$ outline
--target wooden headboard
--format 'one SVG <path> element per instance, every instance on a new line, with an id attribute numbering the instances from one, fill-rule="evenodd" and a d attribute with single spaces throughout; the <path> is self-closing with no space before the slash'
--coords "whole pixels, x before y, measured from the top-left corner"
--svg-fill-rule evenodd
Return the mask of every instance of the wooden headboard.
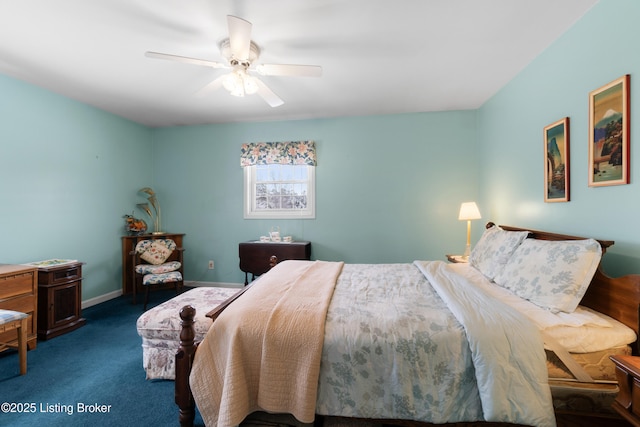
<path id="1" fill-rule="evenodd" d="M 602 269 L 602 264 L 600 264 L 585 295 L 582 299 L 581 304 L 611 317 L 630 327 L 638 334 L 640 327 L 640 275 L 635 274 L 614 278 L 607 276 Z M 502 229 L 510 231 L 529 231 L 529 238 L 544 240 L 580 240 L 586 237 L 566 235 L 509 226 L 499 225 Z M 614 244 L 614 241 L 596 239 L 600 244 L 604 255 L 607 249 Z M 489 221 L 487 229 L 495 224 Z M 637 346 L 634 346 L 634 353 L 638 353 Z"/>

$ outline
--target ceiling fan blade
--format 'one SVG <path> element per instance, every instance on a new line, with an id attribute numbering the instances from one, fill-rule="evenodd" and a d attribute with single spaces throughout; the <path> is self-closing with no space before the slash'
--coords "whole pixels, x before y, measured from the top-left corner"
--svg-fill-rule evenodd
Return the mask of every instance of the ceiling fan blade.
<path id="1" fill-rule="evenodd" d="M 256 67 L 256 71 L 261 75 L 274 76 L 287 76 L 310 77 L 320 77 L 322 74 L 322 67 L 318 66 L 310 65 L 279 64 L 278 64 L 261 64 Z"/>
<path id="2" fill-rule="evenodd" d="M 263 98 L 271 107 L 277 107 L 285 103 L 280 97 L 279 97 L 259 79 L 255 78 L 258 88 L 257 94 Z"/>
<path id="3" fill-rule="evenodd" d="M 219 89 L 222 86 L 224 78 L 228 75 L 226 74 L 221 76 L 220 76 L 215 79 L 211 82 L 198 91 L 196 92 L 195 96 L 198 97 L 202 97 L 206 96 L 209 92 Z"/>
<path id="4" fill-rule="evenodd" d="M 144 55 L 150 58 L 169 60 L 174 61 L 209 67 L 214 68 L 227 68 L 227 65 L 217 62 L 194 58 L 162 53 L 150 51 L 147 51 Z"/>
<path id="5" fill-rule="evenodd" d="M 232 15 L 228 15 L 227 18 L 228 22 L 229 38 L 230 50 L 233 57 L 239 61 L 241 61 L 249 59 L 251 38 L 252 24 L 244 19 Z"/>

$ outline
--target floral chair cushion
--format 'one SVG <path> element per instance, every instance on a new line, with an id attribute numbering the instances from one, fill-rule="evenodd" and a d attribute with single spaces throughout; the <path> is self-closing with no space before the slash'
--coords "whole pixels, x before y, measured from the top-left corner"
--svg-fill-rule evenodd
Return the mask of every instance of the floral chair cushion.
<path id="1" fill-rule="evenodd" d="M 28 314 L 21 312 L 11 310 L 1 309 L 0 310 L 0 325 L 3 325 L 10 322 L 23 319 L 29 316 L 28 315 Z"/>
<path id="2" fill-rule="evenodd" d="M 160 274 L 178 270 L 181 266 L 181 263 L 177 261 L 171 261 L 160 265 L 146 264 L 140 264 L 135 267 L 135 272 L 139 274 Z"/>
<path id="3" fill-rule="evenodd" d="M 143 276 L 143 280 L 142 284 L 145 285 L 163 284 L 164 283 L 178 282 L 183 280 L 181 273 L 178 271 L 172 271 L 172 272 L 157 274 L 147 274 Z"/>

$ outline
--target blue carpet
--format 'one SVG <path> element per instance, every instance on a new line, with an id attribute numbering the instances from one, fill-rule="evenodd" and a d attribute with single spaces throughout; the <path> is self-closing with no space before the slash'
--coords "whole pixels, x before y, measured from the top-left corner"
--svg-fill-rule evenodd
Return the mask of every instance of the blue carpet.
<path id="1" fill-rule="evenodd" d="M 3 404 L 0 413 L 0 425 L 23 426 L 178 426 L 178 411 L 174 401 L 174 381 L 146 381 L 142 361 L 141 338 L 137 335 L 136 320 L 142 313 L 142 304 L 132 305 L 130 297 L 120 297 L 82 311 L 87 321 L 86 325 L 74 331 L 46 341 L 39 341 L 36 349 L 28 352 L 28 373 L 20 377 L 17 351 L 10 350 L 0 353 L 0 403 L 8 402 L 13 410 L 20 410 L 23 412 L 6 412 L 7 405 Z M 150 307 L 172 297 L 173 290 L 152 292 L 150 296 Z M 203 425 L 201 418 L 197 414 L 196 425 Z"/>

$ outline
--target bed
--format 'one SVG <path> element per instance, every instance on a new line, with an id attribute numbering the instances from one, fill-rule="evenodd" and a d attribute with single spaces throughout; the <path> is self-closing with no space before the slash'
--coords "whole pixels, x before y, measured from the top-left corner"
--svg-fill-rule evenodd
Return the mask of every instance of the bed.
<path id="1" fill-rule="evenodd" d="M 472 253 L 469 265 L 455 265 L 437 261 L 406 264 L 360 265 L 301 261 L 282 263 L 208 314 L 214 324 L 201 344 L 194 343 L 193 307 L 184 307 L 179 314 L 183 322 L 176 362 L 176 397 L 182 426 L 193 424 L 195 399 L 207 425 L 234 425 L 256 410 L 289 413 L 304 423 L 317 422 L 325 417 L 393 423 L 401 421 L 428 424 L 472 425 L 483 420 L 506 425 L 554 425 L 579 413 L 598 418 L 600 426 L 616 417 L 608 408 L 618 392 L 608 355 L 631 353 L 638 329 L 638 303 L 640 299 L 640 275 L 611 279 L 600 268 L 600 256 L 614 243 L 504 226 L 490 224 Z M 544 242 L 556 242 L 564 253 L 584 253 L 570 281 L 575 289 L 557 294 L 540 292 L 541 283 L 522 281 L 528 276 L 518 264 L 550 256 Z M 585 343 L 563 335 L 570 327 L 585 326 L 588 331 L 598 327 L 609 328 L 603 336 L 615 335 L 616 339 L 596 351 L 586 345 L 583 364 L 546 357 L 566 352 L 562 341 L 570 342 L 573 352 Z M 393 279 L 388 286 L 369 286 L 383 274 Z M 302 333 L 291 328 L 301 323 L 310 327 Z M 268 333 L 272 325 L 276 333 L 268 339 L 256 333 Z M 291 303 L 293 320 L 282 314 Z M 279 294 L 294 294 L 293 302 L 281 299 Z M 317 305 L 327 316 L 315 320 Z M 577 325 L 572 313 L 580 311 L 581 324 Z M 245 335 L 259 341 L 236 341 Z M 529 304 L 513 306 L 509 298 Z M 532 315 L 543 307 L 541 319 Z M 591 355 L 604 363 L 592 363 Z M 299 335 L 299 344 L 289 342 Z M 577 363 L 577 374 L 569 368 Z M 553 266 L 546 260 L 538 265 Z M 310 312 L 309 319 L 299 314 Z M 563 259 L 555 252 L 553 259 Z"/>

